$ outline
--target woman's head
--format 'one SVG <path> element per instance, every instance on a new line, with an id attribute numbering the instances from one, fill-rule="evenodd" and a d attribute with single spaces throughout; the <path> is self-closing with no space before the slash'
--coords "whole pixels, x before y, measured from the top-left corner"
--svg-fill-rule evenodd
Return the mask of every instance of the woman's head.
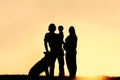
<path id="1" fill-rule="evenodd" d="M 73 26 L 70 26 L 69 31 L 70 34 L 75 34 L 75 30 Z"/>

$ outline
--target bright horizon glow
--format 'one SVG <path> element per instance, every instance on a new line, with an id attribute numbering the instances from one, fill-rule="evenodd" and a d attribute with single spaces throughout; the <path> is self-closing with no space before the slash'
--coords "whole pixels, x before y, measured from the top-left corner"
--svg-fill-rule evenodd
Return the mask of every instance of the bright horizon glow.
<path id="1" fill-rule="evenodd" d="M 119 22 L 120 20 L 120 4 L 119 6 L 120 1 L 118 0 L 84 0 L 68 0 L 64 1 L 64 0 L 59 1 L 53 0 L 51 2 L 46 0 L 23 0 L 19 1 L 11 0 L 2 0 L 4 1 L 0 1 L 0 11 L 1 9 L 0 18 L 0 70 L 0 74 L 28 74 L 29 69 L 39 60 L 45 55 L 41 54 L 45 51 L 43 41 L 45 33 L 48 31 L 48 25 L 53 22 L 56 26 L 63 25 L 64 27 L 64 31 L 65 39 L 68 34 L 68 30 L 69 26 L 73 25 L 75 27 L 76 33 L 78 37 L 77 56 L 77 65 L 78 69 L 77 72 L 77 76 L 88 76 L 101 75 L 116 76 L 120 76 L 120 62 L 119 64 L 120 58 L 120 26 Z M 58 65 L 56 62 L 55 75 L 58 75 Z M 65 65 L 66 76 L 67 75 L 68 75 L 67 69 Z"/>

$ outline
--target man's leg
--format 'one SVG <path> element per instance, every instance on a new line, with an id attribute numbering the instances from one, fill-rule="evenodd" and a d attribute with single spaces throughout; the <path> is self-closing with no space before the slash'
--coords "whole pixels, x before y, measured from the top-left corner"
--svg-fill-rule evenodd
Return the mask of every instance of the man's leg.
<path id="1" fill-rule="evenodd" d="M 50 68 L 50 76 L 54 76 L 54 70 L 55 64 L 56 56 L 52 55 L 51 57 Z"/>
<path id="2" fill-rule="evenodd" d="M 48 67 L 45 71 L 46 76 L 49 76 Z"/>
<path id="3" fill-rule="evenodd" d="M 59 76 L 64 76 L 65 75 L 64 70 L 64 57 L 65 56 L 61 55 L 59 56 L 58 57 L 59 69 Z"/>

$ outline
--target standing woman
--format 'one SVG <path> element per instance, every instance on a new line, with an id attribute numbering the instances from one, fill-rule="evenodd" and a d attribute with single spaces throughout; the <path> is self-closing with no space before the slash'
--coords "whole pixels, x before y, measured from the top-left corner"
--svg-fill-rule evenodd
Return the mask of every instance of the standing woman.
<path id="1" fill-rule="evenodd" d="M 75 77 L 76 75 L 77 67 L 76 60 L 76 56 L 77 50 L 76 52 L 77 44 L 77 38 L 74 27 L 72 26 L 70 26 L 69 31 L 69 35 L 65 40 L 64 48 L 66 52 L 66 62 L 69 73 L 70 77 Z"/>

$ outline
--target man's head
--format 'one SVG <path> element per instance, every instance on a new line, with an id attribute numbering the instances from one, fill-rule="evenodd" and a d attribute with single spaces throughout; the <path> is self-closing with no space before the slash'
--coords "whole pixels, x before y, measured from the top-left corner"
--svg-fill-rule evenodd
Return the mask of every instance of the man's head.
<path id="1" fill-rule="evenodd" d="M 49 26 L 49 31 L 54 33 L 56 29 L 56 28 L 55 24 L 51 23 Z"/>

